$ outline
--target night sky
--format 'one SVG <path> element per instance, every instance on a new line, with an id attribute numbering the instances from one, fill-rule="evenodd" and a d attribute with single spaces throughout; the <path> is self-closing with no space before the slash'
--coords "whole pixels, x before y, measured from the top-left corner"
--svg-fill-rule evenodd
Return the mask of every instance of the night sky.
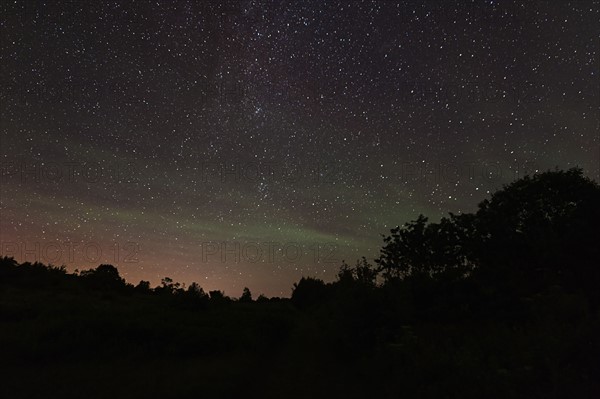
<path id="1" fill-rule="evenodd" d="M 352 264 L 361 256 L 376 258 L 385 232 L 424 213 L 435 221 L 451 212 L 471 212 L 490 192 L 524 174 L 555 168 L 581 167 L 587 175 L 598 180 L 600 163 L 599 114 L 599 1 L 462 1 L 249 1 L 2 1 L 1 17 L 0 131 L 1 191 L 0 236 L 2 255 L 65 266 L 72 272 L 111 262 L 131 284 L 148 279 L 154 287 L 166 276 L 183 283 L 198 282 L 205 290 L 220 289 L 235 297 L 247 285 L 255 295 L 290 296 L 292 284 L 304 275 L 333 280 L 342 259 Z"/>

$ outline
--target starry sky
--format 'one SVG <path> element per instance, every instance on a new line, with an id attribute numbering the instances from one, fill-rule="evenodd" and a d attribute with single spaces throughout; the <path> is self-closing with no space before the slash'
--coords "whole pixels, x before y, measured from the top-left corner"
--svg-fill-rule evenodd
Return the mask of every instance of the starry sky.
<path id="1" fill-rule="evenodd" d="M 245 285 L 256 295 L 289 296 L 294 282 L 304 275 L 333 280 L 341 262 L 376 257 L 382 244 L 381 235 L 423 213 L 435 221 L 449 212 L 471 212 L 491 192 L 522 175 L 540 170 L 578 166 L 596 180 L 600 174 L 599 104 L 599 1 L 451 1 L 317 0 L 57 1 L 7 0 L 1 1 L 0 88 L 0 243 L 2 254 L 83 270 L 111 262 L 131 284 L 146 279 L 156 286 L 165 275 L 186 284 L 196 281 L 206 290 L 219 289 L 238 297 Z"/>

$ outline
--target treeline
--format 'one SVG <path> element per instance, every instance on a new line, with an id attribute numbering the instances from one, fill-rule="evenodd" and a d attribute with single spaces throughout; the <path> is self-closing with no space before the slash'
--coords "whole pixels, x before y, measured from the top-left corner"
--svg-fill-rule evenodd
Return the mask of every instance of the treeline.
<path id="1" fill-rule="evenodd" d="M 368 289 L 429 284 L 474 284 L 490 295 L 529 295 L 551 287 L 581 292 L 597 307 L 600 296 L 596 288 L 600 282 L 600 247 L 597 243 L 600 223 L 600 189 L 597 183 L 584 176 L 581 169 L 574 168 L 566 171 L 557 170 L 526 177 L 506 186 L 479 204 L 477 213 L 452 214 L 436 223 L 429 223 L 427 217 L 421 215 L 415 220 L 390 230 L 390 235 L 384 236 L 379 258 L 372 264 L 364 257 L 351 266 L 343 261 L 336 282 L 327 284 L 319 280 L 308 277 L 295 284 L 292 298 L 299 306 L 323 300 L 334 287 L 352 285 Z M 252 295 L 247 287 L 239 299 L 231 299 L 219 290 L 206 292 L 196 282 L 186 287 L 168 277 L 163 278 L 159 286 L 151 289 L 149 281 L 141 281 L 135 286 L 125 281 L 114 266 L 103 264 L 94 269 L 69 274 L 64 267 L 25 262 L 20 265 L 12 258 L 0 258 L 0 280 L 4 283 L 29 285 L 33 287 L 77 284 L 86 288 L 126 293 L 131 292 L 188 297 L 202 301 L 229 302 L 252 302 Z M 270 300 L 261 294 L 257 300 L 261 302 Z"/>
<path id="2" fill-rule="evenodd" d="M 205 292 L 196 282 L 186 287 L 167 277 L 154 289 L 145 280 L 134 286 L 124 281 L 115 266 L 107 265 L 71 274 L 63 268 L 34 263 L 18 264 L 13 258 L 0 258 L 0 341 L 6 343 L 5 358 L 29 370 L 31 365 L 46 362 L 63 367 L 66 379 L 73 360 L 95 373 L 93 359 L 103 358 L 111 371 L 115 359 L 130 359 L 135 368 L 158 359 L 174 368 L 169 378 L 181 382 L 177 387 L 149 385 L 146 394 L 190 396 L 206 388 L 213 397 L 238 397 L 246 394 L 248 385 L 273 397 L 398 397 L 400 392 L 410 397 L 503 397 L 528 398 L 597 397 L 600 387 L 600 256 L 598 240 L 600 221 L 600 187 L 579 169 L 546 172 L 514 181 L 480 203 L 475 213 L 452 215 L 433 223 L 422 215 L 385 235 L 379 257 L 373 261 L 363 258 L 352 264 L 343 263 L 333 283 L 306 276 L 293 285 L 291 299 L 253 297 L 247 288 L 240 298 L 231 299 L 221 291 Z M 181 379 L 188 372 L 179 365 L 185 360 L 202 373 Z M 143 375 L 130 377 L 145 381 L 146 374 L 156 375 L 155 368 L 146 367 Z M 84 382 L 72 392 L 90 392 Z M 115 396 L 100 388 L 96 397 Z M 270 373 L 248 364 L 262 364 Z"/>
<path id="3" fill-rule="evenodd" d="M 200 308 L 212 304 L 222 305 L 235 302 L 244 303 L 256 302 L 260 303 L 281 301 L 282 299 L 278 297 L 269 298 L 261 294 L 254 300 L 248 287 L 244 288 L 242 295 L 238 298 L 231 298 L 222 291 L 214 290 L 206 292 L 198 283 L 194 282 L 188 286 L 174 281 L 168 277 L 163 278 L 159 286 L 152 288 L 150 282 L 142 280 L 136 285 L 127 282 L 121 277 L 117 268 L 109 264 L 101 264 L 97 268 L 69 273 L 64 266 L 46 265 L 40 262 L 24 262 L 20 264 L 12 257 L 1 257 L 0 262 L 0 285 L 7 285 L 24 288 L 63 290 L 74 292 L 99 292 L 110 293 L 114 295 L 127 295 L 138 294 L 166 298 L 172 300 L 177 300 L 178 303 L 192 305 Z"/>
<path id="4" fill-rule="evenodd" d="M 390 235 L 384 236 L 379 258 L 371 263 L 364 257 L 351 266 L 343 261 L 336 282 L 328 283 L 306 276 L 293 286 L 292 303 L 302 309 L 322 305 L 341 296 L 348 304 L 354 300 L 383 302 L 369 307 L 380 309 L 397 300 L 405 307 L 412 302 L 414 309 L 439 301 L 439 306 L 455 312 L 459 309 L 486 312 L 492 304 L 521 300 L 552 291 L 581 295 L 596 310 L 600 300 L 600 247 L 597 243 L 600 223 L 600 188 L 596 182 L 584 176 L 581 169 L 574 168 L 566 171 L 557 170 L 525 177 L 508 185 L 479 204 L 477 212 L 450 216 L 432 224 L 422 214 L 415 220 L 390 230 Z M 25 262 L 19 265 L 13 258 L 0 258 L 0 284 L 38 288 L 92 289 L 122 294 L 135 293 L 167 297 L 201 307 L 211 303 L 254 302 L 250 291 L 247 287 L 240 298 L 232 299 L 219 290 L 206 292 L 199 284 L 193 283 L 187 287 L 165 276 L 158 287 L 151 288 L 149 281 L 141 281 L 135 286 L 125 281 L 114 266 L 103 264 L 94 269 L 69 274 L 64 267 Z M 281 298 L 268 298 L 260 294 L 256 302 L 281 301 Z"/>
<path id="5" fill-rule="evenodd" d="M 327 284 L 314 278 L 304 278 L 296 285 L 292 298 L 295 303 L 302 306 L 321 302 L 348 286 L 368 292 L 379 288 L 390 291 L 409 288 L 419 295 L 426 292 L 426 300 L 441 296 L 440 301 L 449 300 L 446 290 L 450 289 L 463 296 L 469 295 L 476 304 L 492 300 L 526 297 L 551 290 L 582 294 L 596 310 L 600 299 L 600 248 L 598 244 L 600 220 L 600 189 L 597 183 L 585 177 L 581 169 L 574 168 L 566 171 L 552 171 L 523 178 L 508 185 L 479 204 L 477 212 L 449 216 L 436 223 L 430 223 L 422 214 L 415 220 L 390 230 L 390 235 L 384 236 L 379 258 L 372 265 L 364 257 L 353 266 L 342 264 L 337 282 Z"/>

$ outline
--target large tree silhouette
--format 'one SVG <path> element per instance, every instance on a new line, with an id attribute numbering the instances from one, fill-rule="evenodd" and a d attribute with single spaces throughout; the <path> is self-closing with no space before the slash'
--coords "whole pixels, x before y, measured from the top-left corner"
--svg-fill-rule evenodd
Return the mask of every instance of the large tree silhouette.
<path id="1" fill-rule="evenodd" d="M 583 287 L 599 281 L 597 264 L 600 259 L 597 242 L 597 233 L 600 222 L 600 188 L 597 183 L 585 177 L 581 169 L 571 169 L 566 171 L 552 171 L 520 179 L 506 186 L 481 203 L 474 219 L 474 234 L 469 244 L 472 250 L 471 257 L 480 267 L 480 273 L 494 279 L 500 278 L 505 279 L 514 278 L 531 284 L 559 284 Z"/>
<path id="2" fill-rule="evenodd" d="M 597 183 L 584 176 L 581 169 L 574 168 L 566 171 L 550 171 L 532 176 L 528 176 L 507 185 L 479 204 L 477 212 L 472 214 L 451 215 L 437 223 L 428 223 L 428 219 L 421 214 L 416 220 L 391 230 L 391 235 L 385 237 L 380 256 L 376 261 L 386 281 L 413 277 L 459 279 L 474 274 L 484 281 L 520 286 L 528 289 L 557 284 L 589 290 L 600 281 L 597 265 L 600 259 L 597 241 L 597 230 L 600 223 L 600 188 Z"/>

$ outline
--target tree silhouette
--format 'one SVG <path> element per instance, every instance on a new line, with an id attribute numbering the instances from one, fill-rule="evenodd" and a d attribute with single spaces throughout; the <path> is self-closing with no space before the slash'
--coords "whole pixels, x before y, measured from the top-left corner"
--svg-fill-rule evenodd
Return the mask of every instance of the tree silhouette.
<path id="1" fill-rule="evenodd" d="M 418 273 L 428 272 L 427 255 L 430 250 L 426 241 L 425 230 L 428 218 L 420 214 L 416 220 L 406 223 L 401 227 L 397 227 L 390 230 L 391 235 L 383 238 L 385 244 L 381 251 L 380 257 L 376 262 L 379 266 L 385 279 L 390 280 L 398 278 L 404 278 L 413 274 Z"/>
<path id="2" fill-rule="evenodd" d="M 599 283 L 598 264 L 600 257 L 597 242 L 597 230 L 600 223 L 600 188 L 597 183 L 585 177 L 581 169 L 576 168 L 565 171 L 551 171 L 532 176 L 527 176 L 508 185 L 480 204 L 474 220 L 476 233 L 470 242 L 473 260 L 480 268 L 481 275 L 487 275 L 489 279 L 512 279 L 545 285 L 558 283 L 584 286 Z"/>
<path id="3" fill-rule="evenodd" d="M 95 269 L 86 270 L 81 272 L 80 275 L 91 287 L 99 289 L 110 290 L 116 290 L 126 288 L 125 280 L 120 276 L 117 268 L 112 265 L 106 264 L 101 264 Z"/>
<path id="4" fill-rule="evenodd" d="M 0 268 L 13 268 L 18 266 L 18 262 L 12 257 L 2 256 L 4 257 L 0 258 Z"/>
<path id="5" fill-rule="evenodd" d="M 231 299 L 227 296 L 225 295 L 223 291 L 217 290 L 211 290 L 213 291 L 209 291 L 210 302 L 213 304 L 220 305 L 225 304 L 231 302 Z"/>
<path id="6" fill-rule="evenodd" d="M 294 283 L 291 299 L 292 303 L 293 303 L 300 308 L 306 308 L 324 301 L 327 295 L 328 288 L 322 280 L 310 277 L 302 277 L 298 283 Z"/>
<path id="7" fill-rule="evenodd" d="M 269 302 L 269 298 L 264 295 L 265 294 L 260 294 L 256 300 L 256 302 L 261 303 Z"/>
<path id="8" fill-rule="evenodd" d="M 187 292 L 188 294 L 199 297 L 203 297 L 207 295 L 199 284 L 195 282 L 194 282 L 188 287 Z"/>
<path id="9" fill-rule="evenodd" d="M 175 282 L 169 277 L 164 277 L 161 281 L 161 287 L 158 287 L 154 290 L 161 293 L 169 294 L 173 294 L 182 290 L 181 285 L 180 283 L 176 282 Z"/>
<path id="10" fill-rule="evenodd" d="M 243 302 L 248 303 L 253 302 L 251 291 L 250 292 L 249 288 L 245 287 L 241 296 L 239 299 L 240 302 Z"/>
<path id="11" fill-rule="evenodd" d="M 384 237 L 384 245 L 380 252 L 380 256 L 376 261 L 383 276 L 387 281 L 412 277 L 442 277 L 462 278 L 474 268 L 465 244 L 473 233 L 473 217 L 469 215 L 456 215 L 450 214 L 450 218 L 442 218 L 439 223 L 428 223 L 428 218 L 420 214 L 416 220 L 407 223 L 401 227 L 391 228 L 391 235 Z"/>
<path id="12" fill-rule="evenodd" d="M 147 293 L 151 292 L 150 282 L 148 281 L 141 280 L 135 288 L 136 290 L 140 292 Z"/>
<path id="13" fill-rule="evenodd" d="M 0 283 L 8 282 L 14 278 L 17 274 L 17 269 L 18 264 L 14 257 L 9 257 L 5 256 L 0 259 Z"/>
<path id="14" fill-rule="evenodd" d="M 367 286 L 374 287 L 375 285 L 378 274 L 378 270 L 367 261 L 366 257 L 363 257 L 359 260 L 357 260 L 355 266 L 351 267 L 343 261 L 338 274 L 338 281 L 343 284 L 351 284 L 358 283 Z"/>

